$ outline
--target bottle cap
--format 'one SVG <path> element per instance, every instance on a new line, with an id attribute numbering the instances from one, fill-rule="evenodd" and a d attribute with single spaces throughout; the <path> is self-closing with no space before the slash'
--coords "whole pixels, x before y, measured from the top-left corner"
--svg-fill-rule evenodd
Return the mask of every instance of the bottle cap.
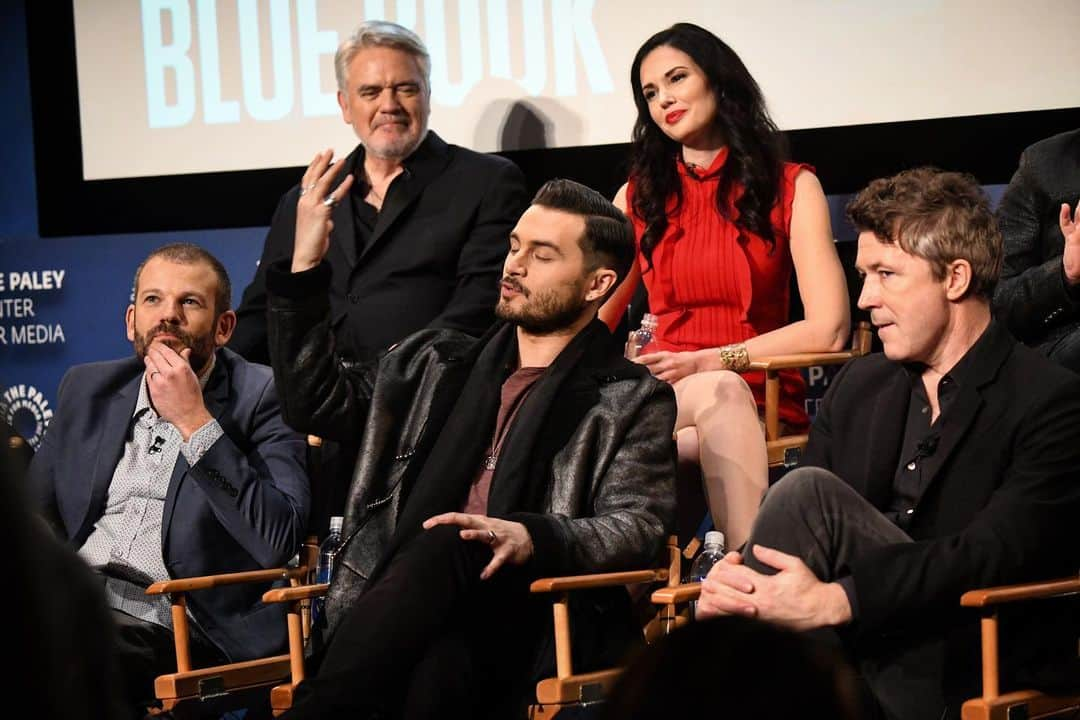
<path id="1" fill-rule="evenodd" d="M 330 519 L 330 532 L 340 532 L 343 527 L 343 516 L 332 516 Z"/>
<path id="2" fill-rule="evenodd" d="M 708 531 L 705 536 L 704 543 L 705 547 L 714 546 L 723 547 L 725 538 L 723 532 L 714 530 L 712 531 Z"/>

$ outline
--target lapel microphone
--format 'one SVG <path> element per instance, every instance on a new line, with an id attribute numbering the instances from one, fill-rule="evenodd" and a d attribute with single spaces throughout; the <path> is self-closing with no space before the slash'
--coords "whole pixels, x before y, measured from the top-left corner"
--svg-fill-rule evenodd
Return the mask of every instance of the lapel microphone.
<path id="1" fill-rule="evenodd" d="M 939 442 L 939 438 L 937 434 L 930 434 L 918 443 L 916 450 L 918 456 L 925 458 L 931 457 L 936 451 Z"/>
<path id="2" fill-rule="evenodd" d="M 148 449 L 148 453 L 150 455 L 162 452 L 162 447 L 165 443 L 165 438 L 161 436 L 157 436 L 154 440 L 152 445 Z"/>

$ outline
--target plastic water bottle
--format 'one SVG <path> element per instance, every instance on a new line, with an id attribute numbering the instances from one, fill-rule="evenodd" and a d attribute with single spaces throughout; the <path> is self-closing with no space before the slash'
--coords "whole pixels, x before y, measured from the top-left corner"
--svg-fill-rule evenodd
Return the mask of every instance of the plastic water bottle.
<path id="1" fill-rule="evenodd" d="M 335 559 L 342 542 L 343 516 L 333 516 L 330 520 L 329 533 L 320 546 L 318 559 L 315 572 L 315 584 L 328 583 L 332 580 Z M 322 614 L 324 606 L 323 598 L 316 598 L 312 606 L 312 616 L 313 622 Z"/>
<path id="2" fill-rule="evenodd" d="M 649 313 L 645 313 L 642 319 L 641 325 L 639 329 L 630 333 L 628 339 L 626 354 L 627 359 L 631 359 L 636 358 L 645 347 L 652 342 L 657 327 L 658 321 L 657 317 Z"/>
<path id="3" fill-rule="evenodd" d="M 706 533 L 703 550 L 693 562 L 690 573 L 690 582 L 700 582 L 705 579 L 712 567 L 724 557 L 724 536 L 722 532 L 713 530 Z M 696 616 L 696 601 L 691 604 L 692 616 Z"/>

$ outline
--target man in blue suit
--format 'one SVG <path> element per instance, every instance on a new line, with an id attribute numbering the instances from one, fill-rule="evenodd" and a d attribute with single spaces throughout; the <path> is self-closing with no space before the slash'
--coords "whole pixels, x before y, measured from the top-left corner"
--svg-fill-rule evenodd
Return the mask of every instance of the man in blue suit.
<path id="1" fill-rule="evenodd" d="M 164 596 L 146 596 L 143 589 L 153 581 L 283 565 L 297 548 L 306 523 L 310 496 L 303 463 L 304 439 L 283 424 L 270 368 L 248 362 L 224 347 L 236 325 L 228 276 L 218 260 L 195 245 L 175 244 L 155 250 L 136 270 L 133 302 L 126 311 L 127 338 L 134 344 L 136 358 L 74 366 L 61 381 L 57 410 L 29 472 L 30 487 L 41 513 L 101 576 L 118 630 L 118 655 L 133 709 L 153 701 L 153 677 L 175 670 L 169 603 Z M 272 653 L 285 643 L 285 628 L 280 609 L 260 603 L 263 586 L 233 586 L 191 595 L 188 611 L 193 630 L 192 649 L 196 661 L 241 660 Z"/>

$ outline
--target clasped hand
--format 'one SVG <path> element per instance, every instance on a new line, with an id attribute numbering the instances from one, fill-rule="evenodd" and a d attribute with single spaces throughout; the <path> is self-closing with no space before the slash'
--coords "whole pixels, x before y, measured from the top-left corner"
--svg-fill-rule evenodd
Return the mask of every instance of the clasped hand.
<path id="1" fill-rule="evenodd" d="M 528 561 L 533 553 L 533 543 L 527 529 L 523 524 L 480 515 L 455 512 L 450 512 L 431 517 L 422 524 L 425 531 L 439 525 L 456 525 L 460 527 L 460 537 L 464 540 L 482 542 L 491 546 L 494 556 L 481 573 L 481 579 L 485 580 L 493 576 L 504 564 L 521 565 Z"/>
<path id="2" fill-rule="evenodd" d="M 761 545 L 753 545 L 753 553 L 759 561 L 780 571 L 773 575 L 762 574 L 744 565 L 742 555 L 732 551 L 715 565 L 702 583 L 696 612 L 703 618 L 722 614 L 739 615 L 770 622 L 796 630 L 804 630 L 843 624 L 851 620 L 851 609 L 845 592 L 839 584 L 821 582 L 801 559 Z"/>

